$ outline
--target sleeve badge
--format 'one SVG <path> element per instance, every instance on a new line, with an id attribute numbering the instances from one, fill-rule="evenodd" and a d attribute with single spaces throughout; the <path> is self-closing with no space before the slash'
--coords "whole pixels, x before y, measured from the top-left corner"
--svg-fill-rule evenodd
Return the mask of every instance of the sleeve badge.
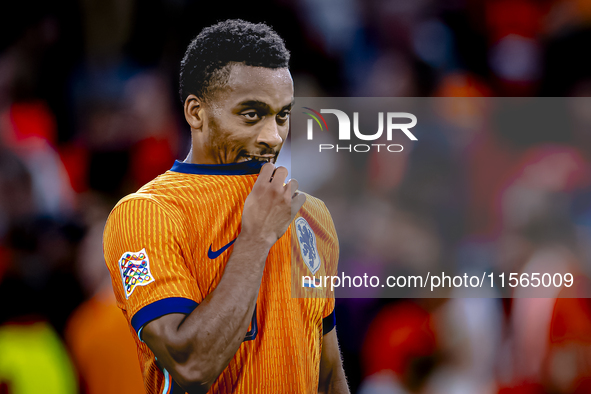
<path id="1" fill-rule="evenodd" d="M 312 229 L 306 220 L 302 217 L 298 217 L 295 222 L 296 232 L 300 248 L 301 254 L 305 264 L 313 275 L 317 272 L 321 264 L 321 260 L 318 252 L 315 235 Z"/>
<path id="2" fill-rule="evenodd" d="M 150 271 L 149 258 L 144 248 L 138 252 L 125 252 L 119 260 L 118 264 L 121 276 L 126 299 L 128 299 L 135 289 L 140 286 L 145 286 L 155 281 Z"/>

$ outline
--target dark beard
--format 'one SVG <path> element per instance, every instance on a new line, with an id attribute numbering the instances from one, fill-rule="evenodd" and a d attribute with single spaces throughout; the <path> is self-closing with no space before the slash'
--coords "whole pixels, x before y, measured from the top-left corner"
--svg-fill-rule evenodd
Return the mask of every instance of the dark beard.
<path id="1" fill-rule="evenodd" d="M 262 156 L 265 155 L 275 155 L 273 162 L 276 162 L 277 158 L 279 152 L 267 147 L 255 152 L 251 152 L 244 149 L 237 150 L 236 145 L 232 144 L 233 141 L 230 135 L 221 131 L 219 126 L 214 117 L 212 116 L 209 120 L 208 126 L 210 131 L 207 143 L 209 149 L 213 152 L 218 152 L 217 156 L 221 161 L 226 163 L 233 162 L 237 162 L 241 157 L 245 157 L 253 154 Z M 225 154 L 234 154 L 233 158 L 230 162 Z"/>

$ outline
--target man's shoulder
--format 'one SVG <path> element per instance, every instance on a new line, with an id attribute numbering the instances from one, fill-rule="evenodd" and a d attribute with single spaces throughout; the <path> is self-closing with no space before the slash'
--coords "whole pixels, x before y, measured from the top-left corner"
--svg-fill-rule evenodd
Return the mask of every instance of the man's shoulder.
<path id="1" fill-rule="evenodd" d="M 303 217 L 313 227 L 323 231 L 336 237 L 336 233 L 331 215 L 326 205 L 322 200 L 307 193 L 303 192 L 306 196 L 306 201 L 300 211 L 299 216 Z"/>
<path id="2" fill-rule="evenodd" d="M 143 186 L 136 192 L 129 194 L 118 201 L 111 211 L 112 216 L 114 212 L 127 211 L 120 208 L 125 207 L 129 208 L 130 213 L 133 213 L 134 208 L 143 209 L 147 209 L 147 207 L 155 213 L 156 211 L 175 216 L 178 214 L 178 205 L 182 204 L 183 198 L 180 198 L 182 191 L 178 190 L 187 186 L 181 177 L 176 176 L 174 172 L 168 171 L 167 172 L 155 178 Z"/>
<path id="3" fill-rule="evenodd" d="M 154 205 L 159 205 L 154 195 L 147 193 L 143 193 L 139 192 L 132 193 L 120 199 L 113 208 L 112 211 L 113 212 L 125 205 L 131 205 L 141 203 L 147 203 L 147 205 L 156 204 Z"/>
<path id="4" fill-rule="evenodd" d="M 338 261 L 339 248 L 338 235 L 331 215 L 325 203 L 320 199 L 304 192 L 306 196 L 306 201 L 296 216 L 292 230 L 292 235 L 297 241 L 292 238 L 292 243 L 295 242 L 299 244 L 301 249 L 303 244 L 314 245 L 317 249 L 326 265 L 327 272 L 331 272 L 335 268 Z M 303 260 L 307 258 L 302 255 Z M 312 238 L 316 241 L 311 242 Z"/>
<path id="5" fill-rule="evenodd" d="M 328 209 L 325 204 L 321 199 L 317 198 L 308 193 L 299 191 L 306 196 L 306 200 L 302 208 L 303 212 L 308 212 L 311 214 L 317 214 L 321 213 L 325 214 L 329 214 Z"/>

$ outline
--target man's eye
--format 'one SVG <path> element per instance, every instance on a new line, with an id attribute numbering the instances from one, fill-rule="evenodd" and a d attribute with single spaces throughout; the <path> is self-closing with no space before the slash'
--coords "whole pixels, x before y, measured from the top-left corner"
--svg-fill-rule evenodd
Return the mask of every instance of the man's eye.
<path id="1" fill-rule="evenodd" d="M 288 111 L 282 111 L 276 116 L 281 120 L 287 120 L 288 116 L 289 118 L 290 112 Z"/>
<path id="2" fill-rule="evenodd" d="M 249 111 L 251 112 L 246 112 L 241 114 L 246 117 L 247 120 L 258 120 L 259 118 L 259 114 L 255 111 Z"/>

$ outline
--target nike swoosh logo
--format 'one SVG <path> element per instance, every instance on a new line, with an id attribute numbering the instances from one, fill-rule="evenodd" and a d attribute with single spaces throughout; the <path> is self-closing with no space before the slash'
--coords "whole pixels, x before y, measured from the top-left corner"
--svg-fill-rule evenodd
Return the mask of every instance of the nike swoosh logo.
<path id="1" fill-rule="evenodd" d="M 215 259 L 218 257 L 232 245 L 236 240 L 236 238 L 230 242 L 217 251 L 212 251 L 212 246 L 211 244 L 208 251 L 208 255 L 209 259 Z"/>

